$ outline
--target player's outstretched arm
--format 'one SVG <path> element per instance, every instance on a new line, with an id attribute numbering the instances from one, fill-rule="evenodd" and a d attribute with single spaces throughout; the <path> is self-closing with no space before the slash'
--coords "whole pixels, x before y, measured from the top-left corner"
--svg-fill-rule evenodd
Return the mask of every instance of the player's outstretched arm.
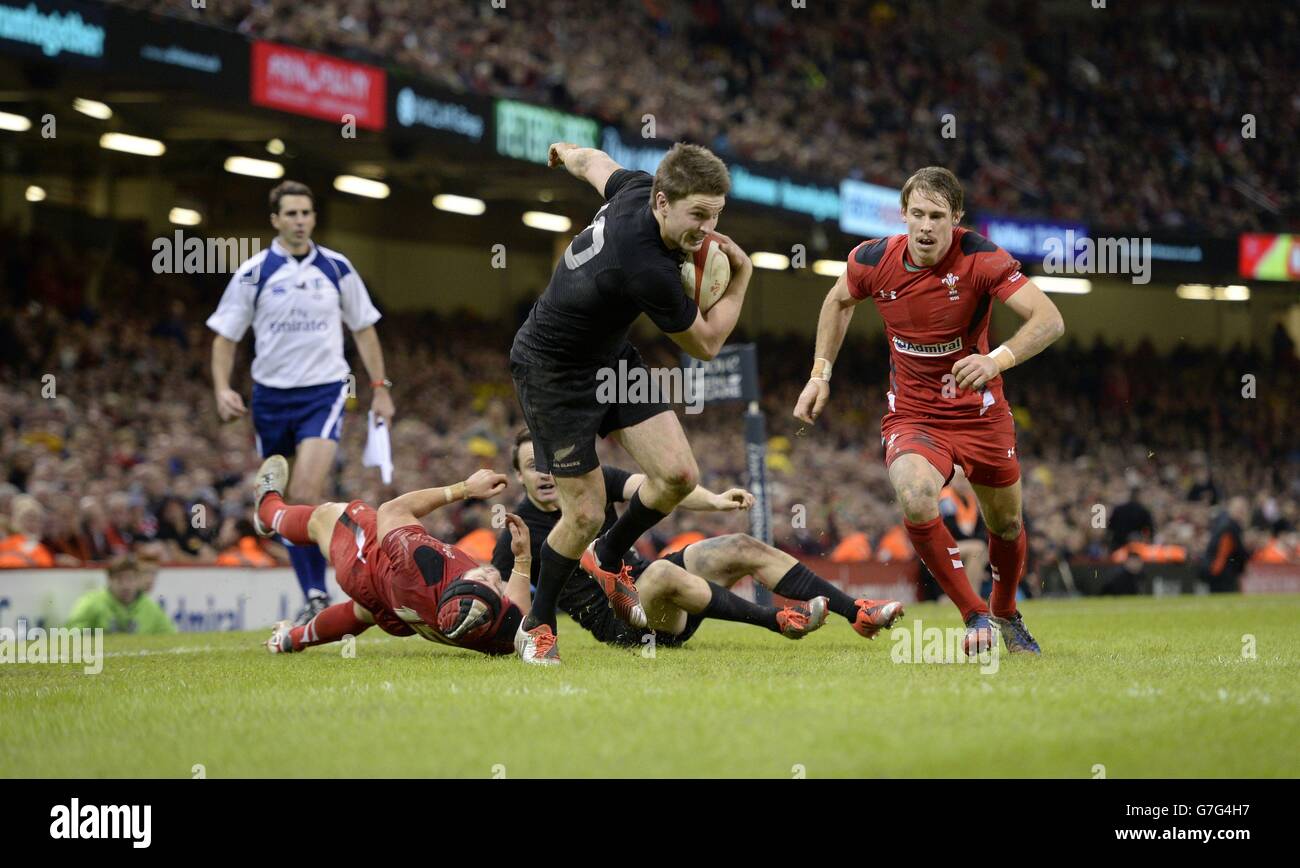
<path id="1" fill-rule="evenodd" d="M 610 176 L 622 167 L 604 152 L 594 148 L 587 148 L 565 142 L 558 142 L 550 145 L 548 156 L 548 166 L 552 168 L 562 165 L 575 177 L 588 182 L 603 196 Z"/>
<path id="2" fill-rule="evenodd" d="M 1037 354 L 1064 334 L 1064 319 L 1049 297 L 1027 277 L 1025 284 L 1005 300 L 1005 304 L 1026 321 L 1012 337 L 987 355 L 974 354 L 958 360 L 952 370 L 958 389 L 979 389 L 999 374 Z"/>
<path id="3" fill-rule="evenodd" d="M 707 361 L 712 359 L 718 354 L 737 324 L 753 271 L 753 265 L 747 254 L 729 237 L 715 232 L 721 239 L 720 248 L 728 257 L 732 270 L 732 278 L 722 296 L 707 313 L 698 312 L 692 326 L 686 331 L 667 335 L 693 358 Z"/>
<path id="4" fill-rule="evenodd" d="M 702 485 L 698 486 L 678 504 L 677 508 L 698 511 L 730 511 L 750 508 L 755 501 L 754 495 L 744 489 L 732 488 L 720 494 L 712 491 Z M 645 474 L 637 473 L 628 477 L 624 485 L 623 500 L 629 500 L 646 479 Z"/>
<path id="5" fill-rule="evenodd" d="M 841 347 L 856 306 L 860 301 L 849 292 L 847 277 L 841 274 L 825 299 L 819 316 L 815 347 L 815 357 L 810 378 L 798 400 L 793 414 L 795 418 L 807 424 L 813 424 L 822 411 L 829 397 L 829 383 L 832 365 Z"/>
<path id="6" fill-rule="evenodd" d="M 508 513 L 505 518 L 511 535 L 511 548 L 515 562 L 507 581 L 505 593 L 507 598 L 519 608 L 525 617 L 531 610 L 531 587 L 530 570 L 531 562 L 530 535 L 527 525 L 518 515 Z"/>
<path id="7" fill-rule="evenodd" d="M 459 500 L 470 498 L 486 499 L 503 492 L 508 484 L 504 474 L 481 468 L 464 481 L 450 486 L 430 488 L 412 491 L 384 503 L 377 510 L 377 533 L 381 541 L 392 529 L 418 523 L 420 518 L 437 509 Z"/>

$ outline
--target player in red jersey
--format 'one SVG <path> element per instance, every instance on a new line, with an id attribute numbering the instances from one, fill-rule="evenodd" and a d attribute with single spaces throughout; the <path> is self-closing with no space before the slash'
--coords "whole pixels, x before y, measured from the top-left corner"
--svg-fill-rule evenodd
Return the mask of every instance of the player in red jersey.
<path id="1" fill-rule="evenodd" d="M 1003 395 L 1001 373 L 1037 354 L 1063 334 L 1064 322 L 1054 303 L 1021 271 L 1019 262 L 983 236 L 958 226 L 963 214 L 963 189 L 954 175 L 942 167 L 927 167 L 914 174 L 902 189 L 901 202 L 908 233 L 862 242 L 849 254 L 848 267 L 827 296 L 819 318 L 813 371 L 793 411 L 795 418 L 812 425 L 828 401 L 831 369 L 856 305 L 870 297 L 884 321 L 891 356 L 888 412 L 882 418 L 881 434 L 889 476 L 905 516 L 905 525 L 915 550 L 961 613 L 967 629 L 964 645 L 967 655 L 990 649 L 994 640 L 990 612 L 1011 652 L 1041 653 L 1016 609 L 1016 591 L 1025 565 L 1027 545 L 1022 521 L 1020 476 L 1011 411 Z M 960 464 L 976 493 L 989 534 L 989 557 L 995 581 L 988 606 L 971 587 L 955 542 L 939 516 L 938 495 L 953 474 L 954 464 Z M 1009 340 L 990 352 L 987 336 L 991 303 L 996 298 L 1026 320 Z"/>
<path id="2" fill-rule="evenodd" d="M 375 509 L 360 501 L 294 506 L 283 501 L 290 471 L 285 457 L 274 455 L 264 461 L 257 474 L 255 526 L 262 535 L 276 533 L 298 545 L 316 544 L 335 569 L 337 581 L 350 600 L 325 608 L 302 627 L 279 621 L 266 645 L 274 653 L 294 652 L 357 634 L 376 624 L 392 635 L 409 636 L 417 633 L 429 640 L 491 654 L 513 654 L 515 632 L 532 605 L 528 572 L 513 572 L 507 584 L 493 566 L 482 566 L 468 554 L 427 534 L 418 519 L 438 508 L 465 497 L 486 498 L 501 493 L 508 483 L 505 475 L 482 469 L 456 485 L 408 492 Z M 516 515 L 506 516 L 517 556 L 527 558 L 530 544 L 527 526 Z"/>

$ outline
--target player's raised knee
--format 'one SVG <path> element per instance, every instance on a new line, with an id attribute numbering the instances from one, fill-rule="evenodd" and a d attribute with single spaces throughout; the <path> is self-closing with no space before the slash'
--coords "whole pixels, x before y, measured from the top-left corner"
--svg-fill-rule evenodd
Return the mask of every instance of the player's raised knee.
<path id="1" fill-rule="evenodd" d="M 699 483 L 699 469 L 693 462 L 688 463 L 684 462 L 670 467 L 659 479 L 660 483 L 674 494 L 683 498 L 694 490 Z"/>

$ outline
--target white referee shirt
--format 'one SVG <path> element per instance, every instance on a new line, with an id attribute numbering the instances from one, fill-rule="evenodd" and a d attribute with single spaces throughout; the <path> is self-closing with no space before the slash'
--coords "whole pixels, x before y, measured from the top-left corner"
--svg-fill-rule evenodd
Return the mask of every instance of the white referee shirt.
<path id="1" fill-rule="evenodd" d="M 342 254 L 314 244 L 301 262 L 288 253 L 277 237 L 269 247 L 243 263 L 231 279 L 215 312 L 206 320 L 208 328 L 237 344 L 252 325 L 255 343 L 251 377 L 256 383 L 273 388 L 292 388 L 342 381 L 350 371 L 344 355 L 343 324 L 355 332 L 375 324 L 381 317 L 357 271 Z"/>

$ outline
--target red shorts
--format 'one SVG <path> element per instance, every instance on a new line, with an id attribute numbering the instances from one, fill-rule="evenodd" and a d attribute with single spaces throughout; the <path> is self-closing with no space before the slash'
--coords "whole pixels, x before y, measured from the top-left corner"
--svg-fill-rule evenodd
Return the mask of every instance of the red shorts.
<path id="1" fill-rule="evenodd" d="M 960 464 L 971 484 L 1000 488 L 1012 485 L 1020 479 L 1020 469 L 1015 453 L 1016 440 L 1013 419 L 1008 411 L 995 416 L 960 419 L 945 419 L 889 414 L 884 417 L 881 430 L 887 468 L 902 454 L 912 453 L 921 455 L 944 476 L 945 484 L 952 479 L 954 464 Z"/>
<path id="2" fill-rule="evenodd" d="M 330 541 L 330 557 L 340 589 L 373 615 L 378 626 L 393 636 L 414 636 L 415 630 L 397 616 L 388 602 L 392 595 L 388 591 L 392 573 L 405 565 L 393 563 L 388 553 L 391 549 L 405 551 L 405 547 L 385 547 L 383 543 L 397 540 L 401 534 L 426 533 L 422 527 L 414 525 L 396 528 L 382 541 L 377 538 L 377 515 L 375 509 L 361 501 L 351 501 L 336 524 Z"/>

